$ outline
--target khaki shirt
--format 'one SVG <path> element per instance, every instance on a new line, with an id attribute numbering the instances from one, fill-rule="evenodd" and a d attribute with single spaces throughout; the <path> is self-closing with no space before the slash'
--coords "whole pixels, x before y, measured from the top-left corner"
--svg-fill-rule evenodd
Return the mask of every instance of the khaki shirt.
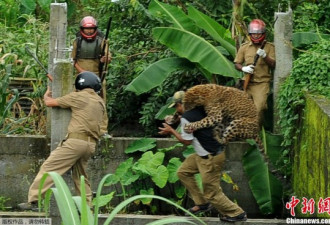
<path id="1" fill-rule="evenodd" d="M 106 109 L 102 98 L 92 89 L 87 88 L 77 92 L 72 92 L 64 96 L 57 98 L 58 103 L 61 108 L 71 108 L 72 113 L 70 121 L 68 127 L 68 133 L 83 133 L 93 137 L 97 139 L 102 135 L 100 129 L 103 124 L 107 119 Z"/>
<path id="2" fill-rule="evenodd" d="M 255 45 L 251 42 L 247 42 L 243 44 L 242 45 L 238 51 L 234 61 L 235 64 L 249 65 L 253 64 L 254 60 L 254 58 L 259 47 L 259 46 Z M 263 58 L 259 57 L 259 58 L 256 65 L 254 69 L 254 73 L 251 80 L 253 82 L 269 82 L 272 78 L 270 68 L 264 60 Z M 267 42 L 264 48 L 266 55 L 275 60 L 275 48 L 273 44 L 268 42 Z M 246 73 L 243 79 L 245 79 Z"/>
<path id="3" fill-rule="evenodd" d="M 76 59 L 76 63 L 83 69 L 94 73 L 99 76 L 99 68 L 100 60 L 99 58 L 97 59 Z M 73 43 L 73 47 L 71 55 L 72 59 L 74 59 L 76 58 L 77 46 L 77 38 Z M 106 54 L 108 54 L 108 58 L 112 57 L 111 56 L 110 52 L 108 49 L 108 44 L 106 44 L 105 53 Z M 105 44 L 103 43 L 100 45 L 102 46 Z"/>

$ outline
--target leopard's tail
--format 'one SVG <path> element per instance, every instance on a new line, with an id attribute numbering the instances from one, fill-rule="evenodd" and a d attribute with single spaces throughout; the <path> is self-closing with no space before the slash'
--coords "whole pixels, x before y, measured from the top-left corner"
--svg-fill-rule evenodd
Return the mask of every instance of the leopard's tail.
<path id="1" fill-rule="evenodd" d="M 263 143 L 263 142 L 259 136 L 258 135 L 255 139 L 256 143 L 258 148 L 261 153 L 266 155 L 265 150 Z"/>

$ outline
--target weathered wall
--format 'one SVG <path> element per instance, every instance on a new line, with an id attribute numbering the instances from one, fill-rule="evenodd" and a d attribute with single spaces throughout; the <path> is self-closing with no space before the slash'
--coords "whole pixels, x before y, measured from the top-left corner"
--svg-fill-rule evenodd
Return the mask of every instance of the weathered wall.
<path id="1" fill-rule="evenodd" d="M 29 186 L 38 171 L 39 167 L 47 157 L 50 151 L 49 144 L 44 136 L 0 136 L 0 196 L 12 199 L 8 203 L 8 205 L 14 206 L 18 203 L 26 201 Z M 224 170 L 229 174 L 240 189 L 239 191 L 233 191 L 232 185 L 222 181 L 221 185 L 224 191 L 231 200 L 237 201 L 240 206 L 247 211 L 250 217 L 255 217 L 259 215 L 259 209 L 249 188 L 247 179 L 244 173 L 241 161 L 244 151 L 248 148 L 248 144 L 241 142 L 229 143 L 226 150 L 227 160 Z M 99 147 L 95 156 L 89 163 L 89 177 L 92 185 L 92 189 L 96 191 L 98 184 L 104 175 L 114 172 L 117 167 L 120 163 L 128 158 L 124 151 L 128 145 L 138 138 L 114 138 L 107 143 L 103 142 Z M 177 142 L 173 139 L 162 138 L 157 140 L 157 147 L 160 148 L 170 147 Z M 181 150 L 176 150 L 172 152 L 170 157 L 182 157 Z M 107 191 L 113 191 L 110 187 Z"/>
<path id="2" fill-rule="evenodd" d="M 330 217 L 328 213 L 320 214 L 317 210 L 318 203 L 320 196 L 324 199 L 329 197 L 330 191 L 330 100 L 320 96 L 312 96 L 308 95 L 306 98 L 306 106 L 301 128 L 302 132 L 296 142 L 294 153 L 293 184 L 294 193 L 301 202 L 303 197 L 307 198 L 309 200 L 313 198 L 315 202 L 315 212 L 314 216 L 323 217 Z M 298 206 L 296 213 L 301 216 L 307 216 L 306 214 L 302 214 L 300 209 Z"/>

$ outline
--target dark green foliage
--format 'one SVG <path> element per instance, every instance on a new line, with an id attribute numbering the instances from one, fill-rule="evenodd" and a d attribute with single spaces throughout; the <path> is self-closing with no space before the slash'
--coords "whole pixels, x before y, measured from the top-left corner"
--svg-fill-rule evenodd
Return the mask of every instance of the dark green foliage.
<path id="1" fill-rule="evenodd" d="M 10 125 L 6 125 L 5 122 L 12 107 L 15 102 L 17 102 L 19 95 L 17 89 L 12 90 L 11 92 L 8 88 L 9 86 L 9 79 L 11 72 L 11 65 L 4 66 L 0 64 L 0 128 L 1 132 L 0 133 L 5 133 L 10 129 Z"/>
<path id="2" fill-rule="evenodd" d="M 330 2 L 325 0 L 320 0 L 322 1 L 317 1 L 317 3 L 307 2 L 302 3 L 302 4 L 297 6 L 295 10 L 294 17 L 295 31 L 306 31 L 326 33 L 330 33 L 329 26 L 330 28 L 330 16 L 328 12 L 329 12 L 330 8 Z"/>
<path id="3" fill-rule="evenodd" d="M 317 44 L 316 44 L 306 52 L 300 55 L 298 59 L 294 61 L 292 72 L 281 88 L 278 103 L 280 118 L 279 123 L 284 136 L 284 140 L 282 144 L 285 148 L 282 154 L 287 167 L 287 173 L 291 174 L 291 163 L 289 160 L 290 150 L 299 131 L 298 127 L 298 123 L 301 118 L 305 104 L 304 93 L 308 92 L 323 95 L 330 99 L 330 79 L 329 75 L 330 71 L 329 66 L 330 55 L 329 57 L 330 46 L 330 42 L 324 40 Z"/>
<path id="4" fill-rule="evenodd" d="M 151 17 L 147 10 L 148 1 L 138 1 L 134 2 L 126 1 L 119 1 L 118 3 L 106 4 L 102 5 L 100 9 L 100 14 L 106 16 L 113 15 L 112 29 L 110 33 L 110 48 L 113 54 L 113 59 L 110 65 L 110 71 L 107 77 L 107 103 L 109 119 L 109 130 L 111 130 L 128 123 L 135 123 L 139 122 L 143 127 L 144 131 L 144 135 L 151 135 L 153 136 L 157 134 L 157 127 L 155 119 L 156 114 L 170 96 L 176 91 L 185 87 L 189 87 L 200 82 L 198 74 L 193 80 L 188 74 L 174 75 L 166 81 L 162 86 L 143 95 L 137 96 L 133 93 L 124 91 L 125 87 L 147 67 L 152 63 L 160 59 L 169 57 L 174 55 L 152 39 L 151 34 L 151 29 L 160 23 L 159 21 Z M 100 17 L 100 27 L 105 27 L 105 21 Z M 136 133 L 131 135 L 137 136 Z"/>

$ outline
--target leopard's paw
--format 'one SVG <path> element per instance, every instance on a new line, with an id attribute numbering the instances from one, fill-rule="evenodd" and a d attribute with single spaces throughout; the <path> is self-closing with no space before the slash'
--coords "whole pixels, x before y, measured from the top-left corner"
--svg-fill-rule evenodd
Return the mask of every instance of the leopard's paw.
<path id="1" fill-rule="evenodd" d="M 184 128 L 184 131 L 187 133 L 191 133 L 195 130 L 193 124 L 191 123 L 187 124 L 186 124 Z"/>
<path id="2" fill-rule="evenodd" d="M 228 143 L 227 139 L 223 137 L 221 138 L 219 138 L 218 141 L 220 144 L 225 145 Z"/>

